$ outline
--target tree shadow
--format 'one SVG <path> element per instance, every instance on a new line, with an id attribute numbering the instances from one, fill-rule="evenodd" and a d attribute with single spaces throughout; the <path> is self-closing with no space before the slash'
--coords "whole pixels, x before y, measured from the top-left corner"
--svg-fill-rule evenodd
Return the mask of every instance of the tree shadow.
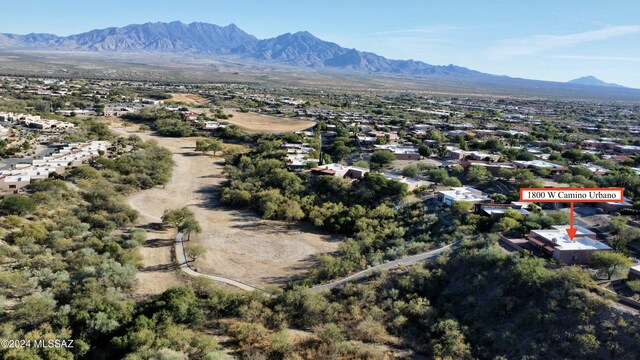
<path id="1" fill-rule="evenodd" d="M 198 177 L 200 178 L 210 178 L 215 179 L 224 178 L 224 176 L 220 174 L 213 174 L 211 175 L 206 175 Z"/>
<path id="2" fill-rule="evenodd" d="M 168 247 L 173 246 L 174 240 L 172 239 L 163 239 L 155 238 L 153 239 L 149 239 L 144 243 L 144 247 L 149 248 L 153 248 Z"/>
<path id="3" fill-rule="evenodd" d="M 170 263 L 166 264 L 159 264 L 146 267 L 138 271 L 143 272 L 171 272 L 178 268 L 177 267 L 174 263 Z"/>
<path id="4" fill-rule="evenodd" d="M 195 157 L 203 155 L 201 153 L 193 152 L 181 152 L 180 155 L 187 157 Z"/>
<path id="5" fill-rule="evenodd" d="M 163 229 L 163 224 L 159 222 L 151 222 L 149 223 L 143 224 L 136 226 L 149 232 L 162 231 Z"/>
<path id="6" fill-rule="evenodd" d="M 310 270 L 317 266 L 319 261 L 318 258 L 318 254 L 313 254 L 315 255 L 310 255 L 305 258 L 300 260 L 295 264 L 284 268 L 285 271 L 292 271 L 297 273 L 293 275 L 281 276 L 265 276 L 259 277 L 261 281 L 269 284 L 284 285 L 301 281 L 305 279 L 309 270 Z"/>

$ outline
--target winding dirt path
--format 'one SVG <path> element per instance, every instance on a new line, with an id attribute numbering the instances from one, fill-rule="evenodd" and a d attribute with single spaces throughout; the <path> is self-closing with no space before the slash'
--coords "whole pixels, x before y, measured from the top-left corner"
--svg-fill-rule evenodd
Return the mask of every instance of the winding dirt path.
<path id="1" fill-rule="evenodd" d="M 302 274 L 315 264 L 314 256 L 321 253 L 336 251 L 338 244 L 335 237 L 313 231 L 312 226 L 304 227 L 294 226 L 281 222 L 263 220 L 246 211 L 232 211 L 218 206 L 216 193 L 219 184 L 225 179 L 222 175 L 223 165 L 222 159 L 195 153 L 195 138 L 167 138 L 139 132 L 133 126 L 123 127 L 121 123 L 112 120 L 110 127 L 112 131 L 125 136 L 135 134 L 146 140 L 153 139 L 172 152 L 176 167 L 171 181 L 163 188 L 155 188 L 138 192 L 128 198 L 128 204 L 140 212 L 138 226 L 145 227 L 149 233 L 149 240 L 140 250 L 143 257 L 143 268 L 139 273 L 138 294 L 155 294 L 182 282 L 176 273 L 171 254 L 175 231 L 155 231 L 164 210 L 188 206 L 203 227 L 203 233 L 197 236 L 192 235 L 190 242 L 205 246 L 209 252 L 189 265 L 199 272 L 236 280 L 260 288 L 270 285 L 281 285 Z"/>

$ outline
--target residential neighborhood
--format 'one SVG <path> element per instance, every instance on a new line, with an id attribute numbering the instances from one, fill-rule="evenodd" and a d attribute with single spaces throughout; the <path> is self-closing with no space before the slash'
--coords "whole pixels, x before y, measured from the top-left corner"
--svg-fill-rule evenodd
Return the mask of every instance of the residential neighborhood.
<path id="1" fill-rule="evenodd" d="M 32 79 L 5 77 L 2 96 L 30 97 L 26 104 L 0 105 L 1 166 L 0 171 L 0 208 L 12 210 L 26 198 L 44 198 L 39 207 L 55 203 L 39 189 L 57 186 L 75 190 L 89 208 L 76 212 L 89 225 L 122 231 L 122 244 L 107 246 L 122 254 L 134 248 L 127 233 L 142 228 L 160 238 L 140 247 L 145 260 L 139 286 L 152 294 L 155 279 L 170 279 L 172 285 L 195 276 L 210 277 L 242 291 L 276 287 L 299 286 L 314 294 L 337 294 L 390 277 L 399 283 L 410 276 L 427 276 L 426 286 L 447 283 L 433 274 L 449 273 L 457 279 L 475 277 L 458 285 L 481 284 L 491 277 L 501 286 L 512 281 L 548 281 L 578 288 L 606 299 L 610 307 L 631 317 L 640 315 L 640 291 L 634 290 L 640 279 L 640 161 L 637 107 L 596 103 L 572 104 L 571 117 L 565 112 L 569 102 L 537 99 L 505 99 L 435 95 L 345 94 L 262 88 L 245 85 L 180 85 L 112 80 Z M 549 202 L 521 201 L 520 189 L 623 188 L 621 201 Z M 101 202 L 105 195 L 127 202 L 109 207 Z M 185 263 L 177 267 L 176 251 L 182 251 Z M 516 285 L 548 291 L 543 285 Z M 131 219 L 137 211 L 141 215 L 135 226 Z M 157 263 L 160 252 L 167 263 Z M 589 285 L 574 285 L 577 278 Z M 163 240 L 167 247 L 154 247 Z"/>

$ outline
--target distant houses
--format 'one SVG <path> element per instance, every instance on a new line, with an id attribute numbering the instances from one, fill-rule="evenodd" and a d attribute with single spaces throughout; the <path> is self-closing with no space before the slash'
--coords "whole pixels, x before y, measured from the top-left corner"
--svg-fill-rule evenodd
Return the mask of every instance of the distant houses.
<path id="1" fill-rule="evenodd" d="M 164 102 L 163 100 L 147 99 L 142 99 L 139 101 L 143 104 L 152 105 L 160 105 L 164 104 Z"/>
<path id="2" fill-rule="evenodd" d="M 281 145 L 281 149 L 286 150 L 285 162 L 289 168 L 294 169 L 300 169 L 304 168 L 310 164 L 319 161 L 314 158 L 310 158 L 310 154 L 315 150 L 306 143 L 299 143 L 295 144 L 285 143 Z"/>
<path id="3" fill-rule="evenodd" d="M 24 125 L 28 127 L 34 128 L 42 130 L 49 130 L 60 129 L 62 130 L 74 128 L 75 124 L 63 121 L 52 119 L 43 119 L 38 115 L 34 115 L 14 113 L 0 112 L 0 121 L 12 122 Z"/>
<path id="4" fill-rule="evenodd" d="M 63 147 L 58 152 L 40 159 L 33 160 L 31 164 L 19 164 L 15 165 L 14 169 L 0 171 L 0 193 L 14 193 L 29 184 L 32 180 L 48 178 L 51 173 L 64 173 L 68 168 L 79 166 L 107 151 L 110 145 L 108 141 L 92 141 L 83 143 L 73 143 Z"/>
<path id="5" fill-rule="evenodd" d="M 630 145 L 615 145 L 614 147 L 614 151 L 621 154 L 630 155 L 635 155 L 640 154 L 640 146 Z"/>

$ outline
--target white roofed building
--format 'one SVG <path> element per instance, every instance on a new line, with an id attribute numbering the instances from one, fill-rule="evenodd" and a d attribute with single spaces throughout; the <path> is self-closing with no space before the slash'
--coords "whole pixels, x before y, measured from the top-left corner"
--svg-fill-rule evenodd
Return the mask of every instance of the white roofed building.
<path id="1" fill-rule="evenodd" d="M 479 203 L 490 202 L 491 200 L 488 196 L 481 191 L 470 187 L 462 186 L 464 187 L 454 187 L 449 190 L 443 191 L 438 191 L 438 197 L 439 201 L 446 205 L 451 206 L 456 201 L 462 201 L 474 203 Z"/>

